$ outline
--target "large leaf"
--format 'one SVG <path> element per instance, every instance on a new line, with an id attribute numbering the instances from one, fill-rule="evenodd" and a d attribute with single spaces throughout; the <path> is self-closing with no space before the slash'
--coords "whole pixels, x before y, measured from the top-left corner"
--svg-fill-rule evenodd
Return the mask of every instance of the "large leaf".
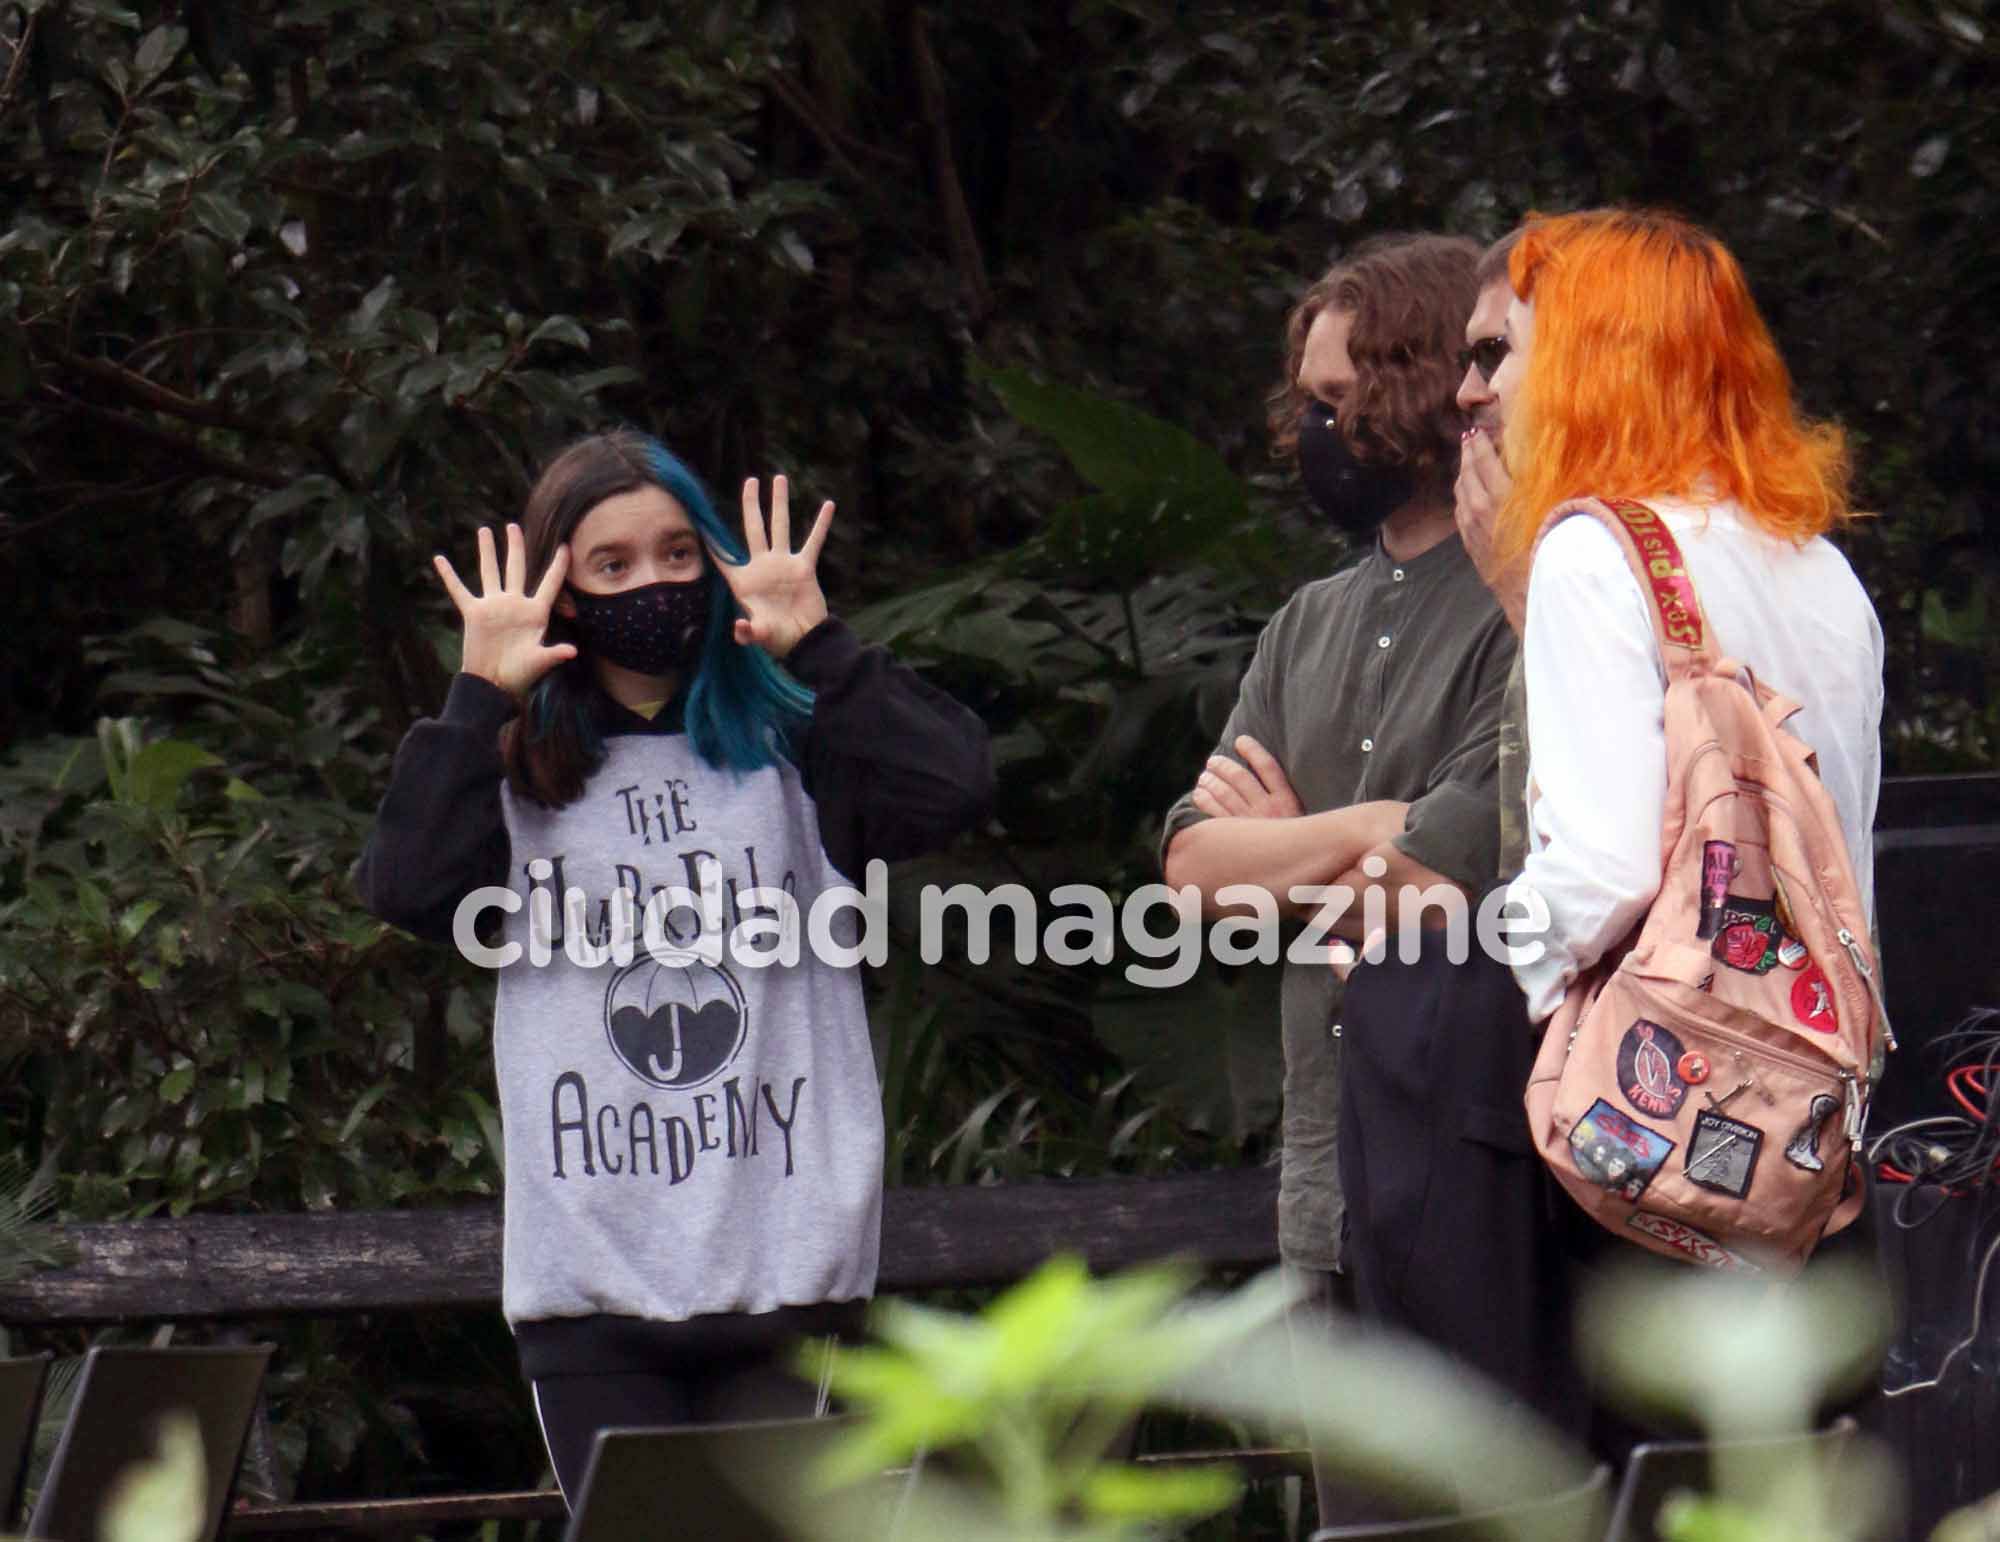
<path id="1" fill-rule="evenodd" d="M 1219 454 L 1182 429 L 1131 406 L 1065 386 L 1041 381 L 1020 370 L 993 370 L 975 363 L 974 374 L 989 384 L 1015 419 L 1050 436 L 1098 493 L 1066 504 L 1047 519 L 1038 554 L 1083 578 L 1129 586 L 1147 574 L 1168 569 L 1199 554 L 1226 549 L 1249 520 L 1249 492 Z"/>
<path id="2" fill-rule="evenodd" d="M 130 800 L 162 811 L 172 806 L 186 780 L 196 770 L 221 764 L 219 757 L 196 745 L 181 740 L 161 740 L 146 745 L 132 757 L 127 767 L 125 794 Z"/>
<path id="3" fill-rule="evenodd" d="M 1221 967 L 1206 964 L 1187 985 L 1170 990 L 1124 986 L 1100 994 L 1091 1007 L 1096 1036 L 1139 1076 L 1140 1089 L 1172 1105 L 1190 1123 L 1237 1144 L 1268 1129 L 1278 1115 L 1284 1068 L 1279 1028 L 1279 968 L 1240 965 L 1227 980 Z M 1163 907 L 1151 923 L 1164 934 Z"/>

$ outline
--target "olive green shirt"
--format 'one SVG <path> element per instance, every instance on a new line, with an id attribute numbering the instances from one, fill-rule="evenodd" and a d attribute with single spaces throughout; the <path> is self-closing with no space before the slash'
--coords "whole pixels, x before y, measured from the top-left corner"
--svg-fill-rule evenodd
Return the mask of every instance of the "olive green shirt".
<path id="1" fill-rule="evenodd" d="M 1235 737 L 1248 733 L 1278 760 L 1308 814 L 1384 799 L 1410 802 L 1405 830 L 1394 843 L 1411 858 L 1479 893 L 1496 872 L 1498 837 L 1496 774 L 1498 718 L 1516 639 L 1455 534 L 1409 562 L 1392 561 L 1378 543 L 1355 565 L 1302 588 L 1272 617 L 1260 639 L 1216 751 L 1232 758 Z M 1280 1008 L 1285 1068 L 1279 1236 L 1283 1258 L 1304 1268 L 1337 1269 L 1343 1208 L 1336 1172 L 1338 981 L 1326 964 L 1285 963 Z M 1179 831 L 1204 818 L 1188 796 L 1166 815 L 1161 854 Z"/>

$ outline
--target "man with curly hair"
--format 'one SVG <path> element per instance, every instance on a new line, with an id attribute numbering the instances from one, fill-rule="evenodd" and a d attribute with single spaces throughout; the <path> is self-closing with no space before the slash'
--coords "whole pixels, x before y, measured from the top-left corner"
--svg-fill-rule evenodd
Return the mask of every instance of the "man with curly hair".
<path id="1" fill-rule="evenodd" d="M 1393 932 L 1400 894 L 1456 890 L 1465 899 L 1490 882 L 1497 868 L 1496 737 L 1500 702 L 1516 639 L 1466 553 L 1455 525 L 1453 492 L 1463 418 L 1455 402 L 1463 331 L 1476 299 L 1477 244 L 1440 236 L 1391 236 L 1364 244 L 1309 288 L 1286 321 L 1284 375 L 1269 404 L 1275 450 L 1296 458 L 1318 516 L 1345 536 L 1354 561 L 1297 591 L 1265 627 L 1214 755 L 1165 820 L 1161 855 L 1169 884 L 1197 888 L 1206 913 L 1323 921 L 1352 894 L 1332 932 L 1352 943 L 1363 940 L 1363 918 L 1381 908 Z M 1339 1284 L 1348 1189 L 1340 1170 L 1349 1144 L 1340 1138 L 1341 983 L 1326 948 L 1306 948 L 1286 946 L 1281 1013 L 1285 1068 L 1279 1220 L 1280 1253 L 1320 1301 L 1352 1298 Z M 1324 1519 L 1335 1506 L 1324 1473 L 1318 1473 Z"/>

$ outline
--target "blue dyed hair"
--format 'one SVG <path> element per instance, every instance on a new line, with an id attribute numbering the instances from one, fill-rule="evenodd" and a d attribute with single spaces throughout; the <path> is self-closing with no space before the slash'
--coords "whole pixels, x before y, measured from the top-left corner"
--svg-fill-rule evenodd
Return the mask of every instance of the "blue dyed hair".
<path id="1" fill-rule="evenodd" d="M 649 484 L 660 488 L 684 508 L 706 547 L 705 578 L 710 587 L 709 617 L 701 654 L 686 691 L 685 726 L 696 751 L 710 766 L 738 773 L 756 770 L 796 756 L 797 741 L 810 716 L 814 697 L 759 648 L 735 643 L 733 624 L 743 613 L 713 555 L 733 565 L 748 560 L 741 536 L 720 519 L 700 478 L 659 441 L 634 431 L 622 430 L 592 436 L 568 447 L 549 464 L 531 492 L 523 516 L 531 588 L 588 514 L 604 500 Z M 593 663 L 564 617 L 551 615 L 548 639 L 578 643 L 580 656 L 546 674 L 530 694 L 524 718 L 503 735 L 503 749 L 515 788 L 555 807 L 574 801 L 605 754 L 595 715 L 596 684 Z"/>

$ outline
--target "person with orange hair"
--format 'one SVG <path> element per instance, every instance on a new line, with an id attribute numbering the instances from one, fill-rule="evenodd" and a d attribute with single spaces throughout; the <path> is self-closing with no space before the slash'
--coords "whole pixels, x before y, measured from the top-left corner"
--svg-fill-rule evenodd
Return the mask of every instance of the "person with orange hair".
<path id="1" fill-rule="evenodd" d="M 1659 514 L 1677 538 L 1720 649 L 1803 704 L 1790 726 L 1815 751 L 1873 921 L 1871 833 L 1880 780 L 1883 637 L 1873 606 L 1844 556 L 1826 537 L 1856 517 L 1848 502 L 1849 459 L 1841 430 L 1799 414 L 1788 373 L 1736 260 L 1714 236 L 1671 214 L 1613 208 L 1529 221 L 1511 255 L 1505 353 L 1489 383 L 1506 431 L 1502 457 L 1511 480 L 1494 522 L 1493 561 L 1502 585 L 1526 583 L 1522 647 L 1527 699 L 1529 852 L 1509 899 L 1548 911 L 1540 956 L 1514 967 L 1535 1022 L 1552 1015 L 1571 982 L 1623 939 L 1655 899 L 1661 877 L 1661 830 L 1668 775 L 1663 719 L 1666 680 L 1645 598 L 1613 536 L 1594 518 L 1567 518 L 1536 542 L 1553 510 L 1578 497 L 1639 499 Z"/>

